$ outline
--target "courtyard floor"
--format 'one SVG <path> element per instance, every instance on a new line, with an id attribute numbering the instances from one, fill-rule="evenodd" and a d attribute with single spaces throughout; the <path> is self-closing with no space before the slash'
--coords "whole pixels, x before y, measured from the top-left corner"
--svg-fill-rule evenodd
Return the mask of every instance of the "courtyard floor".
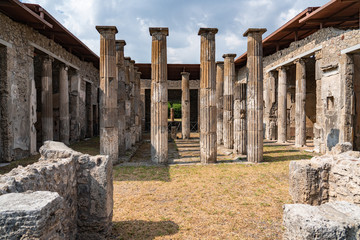
<path id="1" fill-rule="evenodd" d="M 201 165 L 199 158 L 199 142 L 198 135 L 192 134 L 192 139 L 185 141 L 178 139 L 169 143 L 169 158 L 170 164 L 166 166 L 152 165 L 151 160 L 149 135 L 144 137 L 144 141 L 135 153 L 130 162 L 114 166 L 114 207 L 112 239 L 244 239 L 281 239 L 283 230 L 282 223 L 282 206 L 286 203 L 292 203 L 288 191 L 288 171 L 289 161 L 294 160 L 308 159 L 316 154 L 309 152 L 309 148 L 297 149 L 291 144 L 279 145 L 274 142 L 264 142 L 264 162 L 259 164 L 253 164 L 246 162 L 246 156 L 234 155 L 230 150 L 218 147 L 218 164 Z M 94 138 L 71 145 L 74 150 L 93 155 L 99 154 L 99 138 Z M 13 162 L 8 166 L 0 167 L 0 174 L 4 174 L 18 165 L 25 165 L 30 164 L 37 160 L 39 156 L 33 157 Z M 132 155 L 131 151 L 125 155 Z"/>

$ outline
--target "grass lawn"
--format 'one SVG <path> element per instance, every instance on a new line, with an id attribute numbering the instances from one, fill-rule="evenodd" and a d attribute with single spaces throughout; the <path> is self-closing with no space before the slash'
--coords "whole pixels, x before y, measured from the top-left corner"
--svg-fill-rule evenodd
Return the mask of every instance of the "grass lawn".
<path id="1" fill-rule="evenodd" d="M 297 150 L 287 146 L 267 145 L 264 149 L 264 164 L 220 164 L 203 166 L 199 165 L 161 167 L 114 167 L 114 222 L 113 233 L 114 239 L 270 239 L 281 239 L 283 230 L 282 225 L 282 206 L 286 203 L 291 203 L 291 199 L 288 193 L 288 168 L 290 160 L 308 159 L 312 157 L 311 153 Z"/>

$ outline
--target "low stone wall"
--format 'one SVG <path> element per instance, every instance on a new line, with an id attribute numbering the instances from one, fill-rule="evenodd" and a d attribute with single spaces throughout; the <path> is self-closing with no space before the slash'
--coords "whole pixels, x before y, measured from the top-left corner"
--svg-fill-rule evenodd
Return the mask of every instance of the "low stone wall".
<path id="1" fill-rule="evenodd" d="M 315 157 L 310 160 L 302 161 L 292 161 L 290 164 L 290 193 L 295 203 L 301 203 L 313 205 L 319 205 L 331 201 L 345 201 L 359 205 L 360 205 L 360 152 L 350 151 L 339 154 Z"/>
<path id="2" fill-rule="evenodd" d="M 64 210 L 62 214 L 61 226 L 61 230 L 66 239 L 104 239 L 111 233 L 111 225 L 113 204 L 112 165 L 107 156 L 91 156 L 74 151 L 62 143 L 57 142 L 47 141 L 40 149 L 41 157 L 38 162 L 26 167 L 19 167 L 13 170 L 8 174 L 0 176 L 0 195 L 6 195 L 10 193 L 22 193 L 28 191 L 45 191 L 56 192 L 63 198 L 64 204 Z M 0 226 L 0 233 L 4 227 Z"/>
<path id="3" fill-rule="evenodd" d="M 290 194 L 296 204 L 288 204 L 284 206 L 284 213 L 283 218 L 285 229 L 283 240 L 332 239 L 342 239 L 355 240 L 360 239 L 360 152 L 350 151 L 352 147 L 350 143 L 335 145 L 331 154 L 312 158 L 311 160 L 301 161 L 292 161 L 290 164 Z"/>

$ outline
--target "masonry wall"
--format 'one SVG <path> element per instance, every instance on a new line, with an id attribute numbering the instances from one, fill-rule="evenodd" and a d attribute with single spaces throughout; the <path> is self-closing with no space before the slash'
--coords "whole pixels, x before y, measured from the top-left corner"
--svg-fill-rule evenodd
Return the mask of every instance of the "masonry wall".
<path id="1" fill-rule="evenodd" d="M 112 163 L 107 156 L 94 156 L 84 155 L 67 147 L 63 143 L 47 141 L 44 146 L 40 149 L 41 157 L 38 162 L 26 167 L 19 167 L 4 175 L 0 175 L 0 195 L 5 195 L 11 193 L 23 193 L 29 191 L 48 191 L 58 193 L 64 201 L 64 207 L 61 217 L 61 232 L 65 237 L 62 239 L 105 239 L 109 236 L 111 229 L 113 202 L 112 167 Z M 11 222 L 8 222 L 9 226 L 4 225 L 0 226 L 0 233 L 6 231 L 6 226 L 10 229 L 14 228 Z M 27 228 L 31 229 L 41 223 L 35 221 Z M 26 219 L 31 219 L 31 211 Z M 21 223 L 15 223 L 22 227 Z M 4 219 L 1 215 L 0 219 Z"/>
<path id="2" fill-rule="evenodd" d="M 269 56 L 263 57 L 264 65 L 264 86 L 268 85 L 269 77 L 268 70 L 286 61 L 306 52 L 321 46 L 322 48 L 306 56 L 307 61 L 316 61 L 307 66 L 307 73 L 312 74 L 307 80 L 307 91 L 315 87 L 316 92 L 306 92 L 311 95 L 307 97 L 307 104 L 316 104 L 316 113 L 314 117 L 314 109 L 307 109 L 307 128 L 313 126 L 313 131 L 315 150 L 323 153 L 331 150 L 338 142 L 353 142 L 352 136 L 353 130 L 353 119 L 355 114 L 352 110 L 352 102 L 354 101 L 353 90 L 353 74 L 351 67 L 353 63 L 346 54 L 341 54 L 341 50 L 351 47 L 360 43 L 360 30 L 343 30 L 332 28 L 324 28 L 300 41 L 294 42 L 287 48 L 279 51 Z M 291 92 L 289 92 L 293 86 L 289 81 L 291 77 L 288 70 L 288 113 L 290 109 L 290 123 L 292 118 L 292 111 Z M 238 79 L 244 78 L 244 67 L 237 71 Z M 264 96 L 270 94 L 271 88 L 264 88 Z M 269 114 L 264 114 L 264 123 L 267 124 Z M 265 101 L 265 106 L 271 105 Z M 307 136 L 311 136 L 311 133 L 307 132 Z M 314 70 L 308 70 L 310 66 Z M 292 130 L 288 128 L 288 134 Z M 287 136 L 291 138 L 291 133 Z M 292 122 L 289 127 L 292 128 Z"/>
<path id="3" fill-rule="evenodd" d="M 78 129 L 79 133 L 71 140 L 75 141 L 85 137 L 86 127 L 86 122 L 85 115 L 83 114 L 85 106 L 85 95 L 83 85 L 85 80 L 92 82 L 96 89 L 99 85 L 99 73 L 92 63 L 82 61 L 77 57 L 67 51 L 58 44 L 42 35 L 26 25 L 15 22 L 0 12 L 0 20 L 1 24 L 0 31 L 0 39 L 10 43 L 11 47 L 0 45 L 1 59 L 1 72 L 3 77 L 5 68 L 6 80 L 0 87 L 2 106 L 2 118 L 7 120 L 2 123 L 1 130 L 6 134 L 1 134 L 2 142 L 2 157 L 0 161 L 9 161 L 30 155 L 31 133 L 33 126 L 30 120 L 37 114 L 31 107 L 30 95 L 31 93 L 31 86 L 35 76 L 34 67 L 34 52 L 37 51 L 30 43 L 31 42 L 49 51 L 59 57 L 79 68 L 78 72 L 82 87 L 75 92 L 72 92 L 72 96 L 79 99 L 80 104 L 77 115 Z M 69 70 L 69 78 L 72 71 L 73 70 Z M 3 63 L 4 55 L 6 60 Z M 41 119 L 36 120 L 41 122 Z"/>

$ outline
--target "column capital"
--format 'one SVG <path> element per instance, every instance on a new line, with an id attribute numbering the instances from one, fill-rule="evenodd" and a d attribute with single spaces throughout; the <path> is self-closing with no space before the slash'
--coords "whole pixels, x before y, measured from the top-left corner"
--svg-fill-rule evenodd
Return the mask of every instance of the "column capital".
<path id="1" fill-rule="evenodd" d="M 140 77 L 142 74 L 142 72 L 138 71 L 135 73 Z"/>
<path id="2" fill-rule="evenodd" d="M 66 64 L 61 62 L 60 64 L 59 62 L 59 66 L 58 64 L 59 68 L 62 68 L 66 71 L 70 70 L 69 69 L 69 65 Z"/>
<path id="3" fill-rule="evenodd" d="M 122 48 L 126 45 L 126 41 L 124 40 L 116 40 L 115 42 L 117 50 L 119 49 L 117 48 Z"/>
<path id="4" fill-rule="evenodd" d="M 226 58 L 232 58 L 232 59 L 236 57 L 236 54 L 232 53 L 227 53 L 229 54 L 223 54 L 223 56 L 221 57 Z"/>
<path id="5" fill-rule="evenodd" d="M 101 34 L 107 33 L 111 33 L 115 34 L 119 32 L 118 31 L 116 27 L 117 26 L 96 26 L 97 31 Z"/>
<path id="6" fill-rule="evenodd" d="M 131 65 L 132 64 L 135 64 L 135 60 L 130 60 Z"/>
<path id="7" fill-rule="evenodd" d="M 139 68 L 136 66 L 134 66 L 134 71 L 137 72 Z"/>
<path id="8" fill-rule="evenodd" d="M 278 71 L 285 71 L 289 69 L 289 67 L 284 65 L 285 66 L 281 66 L 275 69 Z"/>
<path id="9" fill-rule="evenodd" d="M 189 76 L 191 74 L 188 72 L 181 72 L 181 75 L 184 76 Z"/>
<path id="10" fill-rule="evenodd" d="M 217 61 L 216 64 L 217 67 L 219 65 L 220 66 L 224 64 L 224 61 Z"/>
<path id="11" fill-rule="evenodd" d="M 268 30 L 265 28 L 250 28 L 242 35 L 245 37 L 246 37 L 250 34 L 257 34 L 261 35 L 265 33 Z"/>
<path id="12" fill-rule="evenodd" d="M 162 35 L 168 36 L 169 34 L 169 29 L 166 27 L 150 27 L 149 30 L 149 32 L 151 36 L 159 34 Z"/>
<path id="13" fill-rule="evenodd" d="M 300 63 L 301 64 L 305 64 L 305 59 L 301 58 L 297 58 L 299 59 L 296 59 L 292 62 L 295 64 Z"/>
<path id="14" fill-rule="evenodd" d="M 216 28 L 200 28 L 198 32 L 198 35 L 212 34 L 216 34 L 218 31 L 218 29 Z"/>
<path id="15" fill-rule="evenodd" d="M 127 57 L 129 56 L 125 57 L 124 56 L 124 60 L 131 62 L 129 61 L 131 61 L 131 57 Z"/>

